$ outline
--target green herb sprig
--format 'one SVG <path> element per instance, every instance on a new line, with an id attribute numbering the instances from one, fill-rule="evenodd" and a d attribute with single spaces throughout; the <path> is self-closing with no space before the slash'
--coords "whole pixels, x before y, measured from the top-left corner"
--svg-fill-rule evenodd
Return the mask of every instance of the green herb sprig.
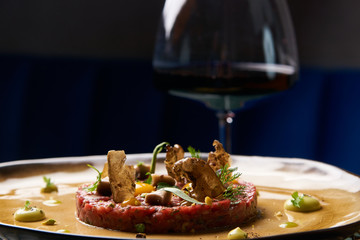
<path id="1" fill-rule="evenodd" d="M 291 195 L 293 199 L 291 199 L 292 204 L 293 204 L 295 207 L 300 208 L 300 206 L 303 201 L 304 195 L 302 194 L 300 194 L 296 191 Z"/>
<path id="2" fill-rule="evenodd" d="M 229 167 L 228 163 L 227 165 L 226 163 L 217 173 L 218 176 L 221 182 L 225 185 L 230 183 L 234 180 L 240 177 L 242 173 L 236 172 L 238 168 L 236 167 Z"/>
<path id="3" fill-rule="evenodd" d="M 240 185 L 235 187 L 234 188 L 232 184 L 230 185 L 229 185 L 223 194 L 223 197 L 230 200 L 232 202 L 233 202 L 237 203 L 238 197 L 244 194 L 244 192 L 245 186 Z"/>
<path id="4" fill-rule="evenodd" d="M 51 179 L 45 176 L 43 176 L 43 179 L 45 183 L 45 188 L 44 186 L 41 190 L 42 193 L 49 193 L 54 192 L 56 191 L 57 193 L 58 189 L 57 187 L 52 181 L 51 183 Z"/>
<path id="5" fill-rule="evenodd" d="M 96 181 L 90 186 L 86 187 L 85 189 L 90 192 L 93 191 L 95 191 L 97 189 L 99 182 L 100 184 L 102 173 L 100 171 L 93 166 L 89 164 L 87 164 L 87 166 L 93 169 L 98 173 Z"/>
<path id="6" fill-rule="evenodd" d="M 217 175 L 219 179 L 223 185 L 227 186 L 227 187 L 223 194 L 223 197 L 235 203 L 239 196 L 243 195 L 244 193 L 245 186 L 238 186 L 234 187 L 232 182 L 241 176 L 241 173 L 237 172 L 238 167 L 231 167 L 230 168 L 228 164 L 225 164 L 218 172 L 217 170 Z"/>
<path id="7" fill-rule="evenodd" d="M 200 150 L 196 150 L 191 146 L 190 145 L 187 149 L 189 153 L 190 153 L 192 157 L 196 158 L 200 158 Z"/>
<path id="8" fill-rule="evenodd" d="M 32 209 L 32 207 L 30 205 L 30 201 L 28 200 L 27 199 L 24 206 L 24 210 L 28 210 L 27 211 Z"/>
<path id="9" fill-rule="evenodd" d="M 46 185 L 46 187 L 50 187 L 55 184 L 51 182 L 51 179 L 45 176 L 43 176 L 43 179 Z"/>

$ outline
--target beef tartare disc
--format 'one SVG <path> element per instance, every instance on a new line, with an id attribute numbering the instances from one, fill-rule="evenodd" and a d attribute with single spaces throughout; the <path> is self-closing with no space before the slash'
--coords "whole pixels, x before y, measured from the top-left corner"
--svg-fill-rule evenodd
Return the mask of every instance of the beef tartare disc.
<path id="1" fill-rule="evenodd" d="M 121 204 L 116 204 L 110 197 L 100 196 L 94 192 L 90 193 L 80 188 L 76 195 L 76 199 L 77 215 L 80 220 L 88 224 L 105 228 L 130 232 L 137 232 L 136 224 L 145 224 L 146 233 L 162 233 L 203 231 L 215 228 L 230 227 L 234 227 L 255 217 L 257 213 L 256 204 L 256 189 L 251 183 L 243 183 L 245 187 L 245 191 L 246 197 L 240 198 L 238 203 L 232 204 L 230 200 L 225 200 L 214 202 L 210 205 L 179 206 L 180 200 L 174 196 L 170 206 L 148 206 L 146 205 L 121 207 Z"/>
<path id="2" fill-rule="evenodd" d="M 104 169 L 105 173 L 101 173 L 97 170 L 99 175 L 95 183 L 81 185 L 76 193 L 76 204 L 77 216 L 79 220 L 91 225 L 108 229 L 130 232 L 159 233 L 178 233 L 201 232 L 217 228 L 221 229 L 234 227 L 254 219 L 257 214 L 257 195 L 255 186 L 251 183 L 241 180 L 236 168 L 230 167 L 231 160 L 229 154 L 225 153 L 221 143 L 215 140 L 213 145 L 217 147 L 215 153 L 211 152 L 207 161 L 200 158 L 199 154 L 191 152 L 192 157 L 186 157 L 181 147 L 176 144 L 175 148 L 167 145 L 165 163 L 169 175 L 158 175 L 152 172 L 145 174 L 137 174 L 134 167 L 125 164 L 126 157 L 124 152 L 109 151 L 108 159 Z M 146 179 L 131 180 L 135 176 L 146 176 Z M 122 177 L 117 177 L 119 169 L 127 169 L 122 171 Z M 118 158 L 113 156 L 120 156 L 120 163 Z M 109 177 L 102 178 L 102 174 Z M 101 181 L 110 181 L 105 184 Z M 115 166 L 119 163 L 120 167 Z"/>

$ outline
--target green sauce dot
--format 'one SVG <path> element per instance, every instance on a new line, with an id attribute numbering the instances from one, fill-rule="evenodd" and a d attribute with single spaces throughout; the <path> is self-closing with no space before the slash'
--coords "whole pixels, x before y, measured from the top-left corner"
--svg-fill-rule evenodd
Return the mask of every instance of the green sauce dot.
<path id="1" fill-rule="evenodd" d="M 281 228 L 291 228 L 296 227 L 299 225 L 297 223 L 291 222 L 285 222 L 287 223 L 283 223 L 279 225 Z"/>

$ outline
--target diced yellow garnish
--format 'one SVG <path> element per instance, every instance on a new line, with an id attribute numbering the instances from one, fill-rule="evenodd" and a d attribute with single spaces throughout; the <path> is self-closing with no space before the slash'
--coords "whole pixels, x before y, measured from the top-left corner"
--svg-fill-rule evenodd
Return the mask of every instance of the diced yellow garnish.
<path id="1" fill-rule="evenodd" d="M 239 184 L 239 183 L 238 179 L 235 179 L 230 182 L 234 184 Z"/>
<path id="2" fill-rule="evenodd" d="M 238 239 L 246 239 L 247 237 L 247 233 L 243 231 L 243 230 L 238 227 L 232 230 L 228 233 L 227 239 L 231 240 Z"/>
<path id="3" fill-rule="evenodd" d="M 131 198 L 129 199 L 128 199 L 122 202 L 121 205 L 123 207 L 132 205 L 130 206 L 138 206 L 142 204 L 135 198 Z"/>
<path id="4" fill-rule="evenodd" d="M 193 190 L 192 189 L 192 183 L 191 182 L 186 184 L 182 187 L 182 190 L 186 190 L 185 189 L 189 191 Z"/>
<path id="5" fill-rule="evenodd" d="M 205 204 L 208 205 L 212 205 L 212 198 L 211 198 L 207 196 L 206 198 L 205 196 Z"/>
<path id="6" fill-rule="evenodd" d="M 149 193 L 156 190 L 155 189 L 152 185 L 146 183 L 140 182 L 136 182 L 135 195 L 135 196 L 139 195 L 143 193 Z"/>

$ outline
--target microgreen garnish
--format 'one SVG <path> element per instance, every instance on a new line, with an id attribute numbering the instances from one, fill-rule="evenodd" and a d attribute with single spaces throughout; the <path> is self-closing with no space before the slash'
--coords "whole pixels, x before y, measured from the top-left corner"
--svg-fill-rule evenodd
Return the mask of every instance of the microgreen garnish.
<path id="1" fill-rule="evenodd" d="M 163 142 L 159 144 L 154 148 L 153 153 L 153 155 L 151 163 L 150 173 L 155 173 L 156 164 L 156 160 L 157 154 L 161 152 L 166 145 L 170 145 L 169 144 L 168 142 Z"/>
<path id="2" fill-rule="evenodd" d="M 30 205 L 30 201 L 27 200 L 25 203 L 24 209 L 27 210 L 31 210 L 32 208 Z"/>
<path id="3" fill-rule="evenodd" d="M 144 175 L 148 175 L 148 177 L 145 181 L 144 179 L 144 183 L 151 184 L 152 182 L 152 177 L 150 172 L 149 172 Z"/>
<path id="4" fill-rule="evenodd" d="M 50 178 L 48 178 L 45 176 L 43 176 L 43 179 L 46 184 L 46 187 L 49 187 L 55 183 L 52 183 Z"/>
<path id="5" fill-rule="evenodd" d="M 199 204 L 203 204 L 205 203 L 200 202 L 193 198 L 192 198 L 185 193 L 181 190 L 175 187 L 163 187 L 165 188 L 161 188 L 161 190 L 167 191 L 172 193 L 185 200 L 192 203 Z"/>
<path id="6" fill-rule="evenodd" d="M 297 191 L 295 192 L 291 195 L 293 199 L 291 199 L 292 204 L 296 207 L 299 208 L 300 208 L 300 204 L 302 203 L 304 196 L 303 194 L 299 194 Z"/>
<path id="7" fill-rule="evenodd" d="M 192 146 L 190 146 L 187 148 L 189 153 L 190 153 L 192 157 L 196 158 L 200 158 L 200 152 L 199 150 L 195 150 Z"/>
<path id="8" fill-rule="evenodd" d="M 236 186 L 234 187 L 232 182 L 241 176 L 241 173 L 237 172 L 237 167 L 230 167 L 228 166 L 230 165 L 226 164 L 218 171 L 217 170 L 217 175 L 223 185 L 228 185 L 223 195 L 224 198 L 228 199 L 233 202 L 237 200 L 240 195 L 244 194 L 244 186 Z"/>
<path id="9" fill-rule="evenodd" d="M 43 179 L 45 183 L 45 188 L 44 186 L 41 190 L 42 193 L 50 193 L 56 191 L 58 191 L 58 189 L 56 185 L 52 182 L 51 183 L 51 179 L 45 176 L 43 176 Z"/>
<path id="10" fill-rule="evenodd" d="M 240 177 L 241 175 L 241 173 L 237 172 L 237 167 L 229 167 L 228 164 L 225 164 L 217 173 L 218 176 L 223 185 L 231 183 L 234 180 Z"/>
<path id="11" fill-rule="evenodd" d="M 244 194 L 244 190 L 245 186 L 239 185 L 235 187 L 231 184 L 232 185 L 229 185 L 223 194 L 223 197 L 230 200 L 230 201 L 235 202 L 238 200 L 238 197 Z"/>
<path id="12" fill-rule="evenodd" d="M 94 191 L 98 188 L 97 187 L 101 180 L 101 177 L 102 173 L 97 169 L 93 166 L 89 164 L 87 164 L 87 166 L 93 169 L 98 173 L 97 178 L 97 179 L 92 185 L 85 188 L 86 190 L 92 192 L 90 191 Z"/>

